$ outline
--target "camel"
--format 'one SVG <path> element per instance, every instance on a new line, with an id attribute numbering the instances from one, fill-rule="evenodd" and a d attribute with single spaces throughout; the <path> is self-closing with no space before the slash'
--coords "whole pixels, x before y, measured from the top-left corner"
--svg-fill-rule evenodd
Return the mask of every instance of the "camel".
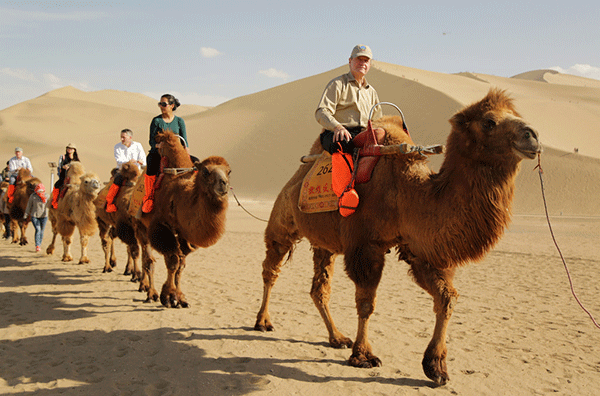
<path id="1" fill-rule="evenodd" d="M 111 272 L 116 265 L 116 258 L 114 246 L 114 239 L 118 236 L 117 231 L 117 224 L 121 222 L 127 222 L 131 223 L 132 218 L 127 214 L 131 196 L 135 187 L 135 184 L 141 173 L 134 160 L 122 165 L 121 169 L 117 171 L 121 174 L 123 180 L 123 184 L 115 200 L 116 205 L 118 209 L 116 213 L 106 213 L 106 195 L 110 187 L 110 183 L 100 192 L 94 202 L 96 209 L 96 216 L 98 224 L 100 238 L 105 256 L 105 264 L 102 273 Z M 132 275 L 131 282 L 139 281 L 141 277 L 141 272 L 139 262 L 140 250 L 138 242 L 135 238 L 131 238 L 122 240 L 127 245 L 128 259 L 124 275 Z"/>
<path id="2" fill-rule="evenodd" d="M 70 163 L 69 167 L 66 173 L 65 182 L 61 190 L 61 195 L 65 195 L 69 188 L 74 187 L 78 187 L 81 181 L 80 179 L 85 173 L 85 169 L 82 163 L 78 161 L 75 161 Z M 47 203 L 48 215 L 48 219 L 51 225 L 52 233 L 53 233 L 51 242 L 45 251 L 48 256 L 54 254 L 56 238 L 59 233 L 57 229 L 58 221 L 58 208 L 53 208 L 52 203 L 52 199 L 49 199 Z"/>
<path id="3" fill-rule="evenodd" d="M 224 158 L 215 156 L 209 157 L 201 162 L 193 163 L 187 151 L 181 144 L 178 136 L 169 131 L 158 133 L 156 138 L 163 163 L 168 162 L 166 168 L 179 169 L 182 173 L 171 174 L 165 173 L 159 187 L 155 192 L 154 211 L 142 215 L 141 221 L 147 230 L 147 237 L 152 247 L 164 256 L 168 274 L 160 295 L 160 302 L 167 307 L 190 307 L 180 287 L 182 272 L 185 266 L 185 257 L 200 247 L 206 248 L 216 243 L 224 233 L 226 211 L 228 207 L 228 196 L 230 167 Z M 144 283 L 143 287 L 149 292 L 147 301 L 158 300 L 158 293 L 154 288 L 153 267 L 147 267 L 148 262 L 143 259 Z"/>
<path id="4" fill-rule="evenodd" d="M 432 338 L 425 351 L 422 365 L 425 375 L 437 384 L 442 385 L 448 382 L 446 332 L 458 294 L 452 283 L 456 268 L 481 259 L 499 240 L 510 220 L 515 183 L 521 160 L 534 158 L 541 150 L 537 132 L 524 122 L 505 91 L 492 88 L 483 99 L 459 111 L 450 119 L 451 131 L 448 137 L 444 161 L 438 173 L 431 171 L 421 153 L 383 155 L 375 168 L 370 181 L 356 186 L 360 199 L 357 211 L 346 219 L 337 212 L 307 214 L 300 211 L 298 201 L 301 184 L 311 165 L 303 164 L 278 195 L 265 231 L 266 255 L 263 264 L 264 295 L 255 326 L 255 330 L 270 331 L 274 329 L 268 310 L 271 290 L 279 274 L 284 258 L 301 238 L 308 238 L 313 250 L 314 272 L 311 296 L 326 325 L 331 346 L 340 348 L 353 346 L 349 364 L 355 367 L 371 368 L 382 364 L 373 351 L 368 339 L 369 320 L 375 308 L 376 291 L 381 278 L 386 253 L 394 247 L 400 260 L 405 261 L 414 280 L 433 297 L 436 320 Z M 338 254 L 344 254 L 345 271 L 355 284 L 355 297 L 358 316 L 358 331 L 354 343 L 335 327 L 329 308 L 334 261 Z M 386 131 L 384 145 L 414 144 L 409 135 L 402 130 L 402 118 L 397 116 L 387 116 L 372 124 Z M 323 152 L 318 139 L 311 148 L 311 155 Z"/>
<path id="5" fill-rule="evenodd" d="M 26 209 L 30 194 L 28 192 L 27 187 L 30 183 L 35 185 L 41 183 L 40 179 L 32 176 L 31 172 L 25 168 L 21 168 L 18 172 L 18 177 L 13 196 L 14 198 L 12 203 L 7 202 L 7 206 L 11 220 L 10 225 L 13 236 L 12 243 L 18 243 L 22 246 L 29 244 L 25 233 L 29 223 L 29 221 L 24 218 L 24 213 Z"/>
<path id="6" fill-rule="evenodd" d="M 94 201 L 99 193 L 101 186 L 99 178 L 95 173 L 87 172 L 80 176 L 77 184 L 70 184 L 65 195 L 59 200 L 57 209 L 49 210 L 49 215 L 52 226 L 53 236 L 51 245 L 47 248 L 46 253 L 51 255 L 54 251 L 54 245 L 56 234 L 61 234 L 63 243 L 63 252 L 62 261 L 67 262 L 73 260 L 70 250 L 72 242 L 72 236 L 77 226 L 80 235 L 81 253 L 79 264 L 89 263 L 90 261 L 87 255 L 87 247 L 89 238 L 97 230 L 98 226 L 96 218 L 96 209 L 94 205 Z M 71 163 L 68 173 L 76 166 L 76 171 L 79 172 L 84 168 L 79 162 Z M 74 180 L 71 175 L 70 183 Z M 49 208 L 51 208 L 51 202 L 49 202 Z"/>

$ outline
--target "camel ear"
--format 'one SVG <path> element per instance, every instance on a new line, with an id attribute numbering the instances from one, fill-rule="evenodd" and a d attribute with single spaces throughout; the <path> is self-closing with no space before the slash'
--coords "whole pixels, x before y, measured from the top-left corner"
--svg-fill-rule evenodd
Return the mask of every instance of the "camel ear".
<path id="1" fill-rule="evenodd" d="M 202 164 L 203 163 L 198 161 L 193 163 L 195 167 L 202 176 L 202 177 L 207 178 L 210 174 L 209 170 Z"/>
<path id="2" fill-rule="evenodd" d="M 462 113 L 456 113 L 450 120 L 451 125 L 455 128 L 463 129 L 467 127 L 468 123 L 466 116 Z"/>

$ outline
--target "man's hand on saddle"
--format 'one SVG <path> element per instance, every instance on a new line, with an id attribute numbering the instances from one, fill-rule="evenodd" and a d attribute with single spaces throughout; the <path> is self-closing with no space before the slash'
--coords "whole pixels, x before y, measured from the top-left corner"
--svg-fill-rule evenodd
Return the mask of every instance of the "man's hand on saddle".
<path id="1" fill-rule="evenodd" d="M 338 125 L 334 130 L 333 138 L 333 142 L 344 141 L 348 142 L 353 139 L 351 135 L 348 131 L 344 126 L 340 125 Z"/>

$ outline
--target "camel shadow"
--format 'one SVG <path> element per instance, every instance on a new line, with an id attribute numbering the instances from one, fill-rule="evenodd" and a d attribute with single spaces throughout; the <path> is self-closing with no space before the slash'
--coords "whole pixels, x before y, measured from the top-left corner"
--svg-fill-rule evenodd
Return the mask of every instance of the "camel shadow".
<path id="1" fill-rule="evenodd" d="M 340 363 L 329 359 L 315 360 L 299 359 L 256 358 L 245 356 L 232 356 L 220 357 L 208 356 L 206 351 L 197 345 L 204 342 L 218 340 L 240 341 L 249 342 L 264 339 L 246 334 L 197 334 L 195 328 L 193 336 L 185 336 L 191 329 L 180 330 L 169 328 L 160 328 L 146 331 L 134 330 L 120 330 L 108 332 L 97 330 L 88 331 L 80 330 L 36 337 L 0 341 L 0 348 L 3 352 L 3 363 L 0 367 L 0 375 L 9 387 L 24 387 L 28 384 L 39 384 L 42 389 L 36 389 L 36 395 L 53 395 L 74 393 L 90 395 L 104 395 L 108 393 L 133 394 L 145 393 L 166 394 L 196 394 L 200 388 L 203 394 L 218 394 L 241 395 L 267 389 L 272 377 L 287 380 L 321 384 L 337 381 L 349 381 L 362 384 L 375 383 L 406 387 L 436 387 L 432 382 L 402 377 L 395 378 L 375 377 L 361 378 L 354 376 L 323 376 L 310 374 L 302 369 L 307 364 L 315 366 Z"/>

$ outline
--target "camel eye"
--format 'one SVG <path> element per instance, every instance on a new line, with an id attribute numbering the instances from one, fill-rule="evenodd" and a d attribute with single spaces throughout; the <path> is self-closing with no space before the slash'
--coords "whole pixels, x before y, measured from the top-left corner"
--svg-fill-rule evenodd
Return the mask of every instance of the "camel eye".
<path id="1" fill-rule="evenodd" d="M 483 121 L 483 125 L 484 129 L 489 130 L 493 129 L 496 125 L 496 122 L 492 119 L 486 119 Z"/>

